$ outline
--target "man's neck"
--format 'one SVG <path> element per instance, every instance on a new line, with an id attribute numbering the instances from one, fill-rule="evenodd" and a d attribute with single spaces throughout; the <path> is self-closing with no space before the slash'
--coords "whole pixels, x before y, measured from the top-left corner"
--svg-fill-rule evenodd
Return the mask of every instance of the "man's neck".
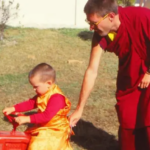
<path id="1" fill-rule="evenodd" d="M 112 27 L 111 31 L 113 32 L 117 32 L 119 28 L 121 23 L 119 18 L 119 14 L 117 14 L 114 19 L 114 25 Z"/>

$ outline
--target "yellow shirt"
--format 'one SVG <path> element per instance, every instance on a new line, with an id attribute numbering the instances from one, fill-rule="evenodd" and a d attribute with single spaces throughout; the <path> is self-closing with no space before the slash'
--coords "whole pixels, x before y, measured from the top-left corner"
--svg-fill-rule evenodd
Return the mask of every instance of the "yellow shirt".
<path id="1" fill-rule="evenodd" d="M 108 36 L 112 42 L 115 38 L 116 36 L 116 33 L 114 32 L 110 32 L 108 35 Z"/>
<path id="2" fill-rule="evenodd" d="M 69 122 L 67 118 L 67 115 L 70 109 L 71 105 L 70 101 L 65 97 L 66 106 L 64 108 L 57 112 L 57 113 L 50 121 L 46 123 L 40 124 L 39 125 L 27 130 L 26 133 L 32 134 L 31 135 L 31 139 L 28 148 L 28 150 L 72 150 L 72 148 L 70 144 L 69 139 L 71 133 L 71 129 L 69 125 Z M 62 92 L 57 85 L 54 84 L 50 90 L 48 92 L 41 96 L 37 97 L 37 101 L 36 102 L 38 110 L 39 108 L 38 112 L 41 113 L 44 111 L 45 111 L 47 104 L 50 98 L 53 94 L 60 94 L 64 96 Z"/>

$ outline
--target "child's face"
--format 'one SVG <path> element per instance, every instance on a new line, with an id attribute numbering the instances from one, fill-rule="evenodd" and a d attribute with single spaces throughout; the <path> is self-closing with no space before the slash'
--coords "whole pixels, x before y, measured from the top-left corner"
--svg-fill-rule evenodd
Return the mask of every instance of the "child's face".
<path id="1" fill-rule="evenodd" d="M 39 76 L 36 76 L 29 79 L 29 80 L 31 84 L 33 87 L 33 88 L 38 95 L 42 95 L 46 93 L 48 91 L 52 84 L 51 85 L 51 81 L 41 82 Z"/>

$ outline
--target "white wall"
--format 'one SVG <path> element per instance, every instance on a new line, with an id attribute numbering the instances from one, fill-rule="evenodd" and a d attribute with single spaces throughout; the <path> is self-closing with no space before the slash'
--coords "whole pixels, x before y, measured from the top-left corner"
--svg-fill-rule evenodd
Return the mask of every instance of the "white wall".
<path id="1" fill-rule="evenodd" d="M 84 7 L 85 3 L 86 5 L 87 0 L 15 0 L 15 3 L 19 3 L 20 5 L 20 7 L 18 13 L 19 16 L 14 20 L 15 19 L 11 19 L 9 22 L 9 25 L 16 26 L 32 27 L 43 28 L 57 28 L 66 27 L 87 28 L 88 26 L 85 21 L 86 16 L 85 15 L 83 11 Z"/>
<path id="2" fill-rule="evenodd" d="M 15 2 L 20 4 L 20 7 L 18 13 L 19 16 L 14 20 L 15 19 L 11 19 L 8 23 L 8 25 L 15 26 L 31 27 L 42 28 L 60 28 L 64 27 L 77 28 L 87 28 L 89 27 L 85 21 L 86 16 L 85 15 L 83 11 L 84 7 L 85 3 L 86 5 L 87 0 L 14 0 Z M 140 0 L 136 0 L 135 5 L 136 6 L 138 6 Z M 7 2 L 10 0 L 4 0 Z M 150 1 L 150 0 L 146 0 L 149 1 Z"/>

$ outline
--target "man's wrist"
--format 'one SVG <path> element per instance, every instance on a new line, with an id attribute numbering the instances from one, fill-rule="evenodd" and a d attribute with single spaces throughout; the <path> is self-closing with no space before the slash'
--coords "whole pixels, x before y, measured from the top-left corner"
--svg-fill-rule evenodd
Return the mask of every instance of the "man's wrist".
<path id="1" fill-rule="evenodd" d="M 148 72 L 150 75 L 150 65 L 147 70 L 147 74 Z"/>
<path id="2" fill-rule="evenodd" d="M 146 74 L 150 75 L 150 72 L 147 71 Z"/>
<path id="3" fill-rule="evenodd" d="M 76 110 L 81 111 L 83 111 L 84 107 L 85 106 L 77 105 Z"/>
<path id="4" fill-rule="evenodd" d="M 150 75 L 150 66 L 149 66 L 146 72 L 146 74 Z"/>

